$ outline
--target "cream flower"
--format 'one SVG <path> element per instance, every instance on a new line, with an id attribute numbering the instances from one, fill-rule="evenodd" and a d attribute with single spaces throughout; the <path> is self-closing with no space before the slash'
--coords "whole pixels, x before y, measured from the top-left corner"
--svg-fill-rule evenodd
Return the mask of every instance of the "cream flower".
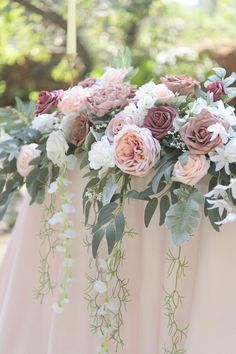
<path id="1" fill-rule="evenodd" d="M 59 166 L 63 165 L 66 161 L 67 160 L 66 155 L 66 153 L 69 147 L 65 139 L 63 132 L 59 130 L 60 131 L 55 131 L 51 133 L 47 141 L 46 146 L 47 155 L 48 159 L 52 161 L 55 164 Z"/>
<path id="2" fill-rule="evenodd" d="M 103 136 L 101 140 L 96 142 L 91 146 L 91 150 L 89 152 L 88 157 L 90 164 L 91 169 L 93 169 L 97 170 L 101 168 L 110 168 L 115 166 L 114 162 L 112 146 L 110 144 L 107 137 Z"/>
<path id="3" fill-rule="evenodd" d="M 37 144 L 32 143 L 32 144 L 22 146 L 19 154 L 17 160 L 17 170 L 19 174 L 23 177 L 27 177 L 29 174 L 34 168 L 34 166 L 29 164 L 32 160 L 40 155 L 40 150 L 37 149 Z"/>
<path id="4" fill-rule="evenodd" d="M 209 161 L 206 159 L 205 155 L 188 155 L 187 160 L 185 161 L 181 161 L 181 159 L 177 161 L 174 167 L 173 174 L 173 180 L 176 181 L 193 186 L 198 182 L 199 182 L 202 177 L 206 175 L 210 165 Z"/>

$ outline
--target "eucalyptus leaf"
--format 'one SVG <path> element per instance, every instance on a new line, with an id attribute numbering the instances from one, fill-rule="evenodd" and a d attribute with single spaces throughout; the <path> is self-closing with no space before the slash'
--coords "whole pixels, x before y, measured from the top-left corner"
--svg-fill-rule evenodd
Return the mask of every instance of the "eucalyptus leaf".
<path id="1" fill-rule="evenodd" d="M 108 253 L 110 254 L 112 251 L 116 242 L 116 233 L 115 228 L 113 224 L 110 224 L 106 229 L 106 237 L 108 248 Z"/>
<path id="2" fill-rule="evenodd" d="M 124 233 L 125 227 L 125 218 L 123 212 L 121 212 L 117 214 L 115 218 L 116 237 L 116 242 L 119 242 L 122 238 Z"/>
<path id="3" fill-rule="evenodd" d="M 92 249 L 93 257 L 96 258 L 97 254 L 98 248 L 104 236 L 104 231 L 105 233 L 104 229 L 99 229 L 93 234 L 92 245 Z"/>
<path id="4" fill-rule="evenodd" d="M 156 209 L 158 204 L 158 199 L 156 198 L 154 198 L 150 200 L 147 204 L 145 208 L 145 212 L 144 216 L 145 226 L 148 227 L 151 220 Z"/>
<path id="5" fill-rule="evenodd" d="M 102 200 L 103 204 L 104 205 L 109 204 L 113 196 L 117 190 L 118 186 L 115 179 L 115 175 L 111 175 L 111 177 L 106 181 L 106 185 L 104 186 L 102 194 L 103 196 Z"/>
<path id="6" fill-rule="evenodd" d="M 166 214 L 170 207 L 170 201 L 168 196 L 167 195 L 163 195 L 160 200 L 160 213 L 159 224 L 160 226 L 164 224 L 165 222 Z"/>

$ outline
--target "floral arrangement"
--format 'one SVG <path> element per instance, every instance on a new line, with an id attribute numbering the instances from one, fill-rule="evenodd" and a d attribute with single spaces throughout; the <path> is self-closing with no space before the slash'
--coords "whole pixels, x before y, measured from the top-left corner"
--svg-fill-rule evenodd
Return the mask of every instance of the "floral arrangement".
<path id="1" fill-rule="evenodd" d="M 98 353 L 109 353 L 109 340 L 122 344 L 120 329 L 123 323 L 122 314 L 129 296 L 126 280 L 120 277 L 119 268 L 124 256 L 122 241 L 125 235 L 134 233 L 128 227 L 124 207 L 128 199 L 139 199 L 146 203 L 144 221 L 147 228 L 158 206 L 160 225 L 164 224 L 169 229 L 174 243 L 179 249 L 177 258 L 169 251 L 170 269 L 177 272 L 175 286 L 187 263 L 181 256 L 181 246 L 194 232 L 200 221 L 199 206 L 204 203 L 205 214 L 216 231 L 224 223 L 236 221 L 236 117 L 234 108 L 227 103 L 236 96 L 236 89 L 231 86 L 236 79 L 236 73 L 226 78 L 226 71 L 221 68 L 213 69 L 214 73 L 203 84 L 185 75 L 161 77 L 161 83 L 149 82 L 139 87 L 131 85 L 131 79 L 136 73 L 131 64 L 129 51 L 115 57 L 113 66 L 107 68 L 100 78 L 90 77 L 65 91 L 40 92 L 37 104 L 24 104 L 20 99 L 16 98 L 16 109 L 9 107 L 0 109 L 1 142 L 0 147 L 1 168 L 0 173 L 0 217 L 2 218 L 14 193 L 25 185 L 32 202 L 44 204 L 44 222 L 40 237 L 48 242 L 49 251 L 42 259 L 39 286 L 35 293 L 41 299 L 55 287 L 48 268 L 51 251 L 63 252 L 64 277 L 58 285 L 58 299 L 53 305 L 54 312 L 62 312 L 68 300 L 67 290 L 72 276 L 72 249 L 76 235 L 70 215 L 75 212 L 72 194 L 67 191 L 69 181 L 67 171 L 77 168 L 86 168 L 85 177 L 88 181 L 83 194 L 84 223 L 90 231 L 85 244 L 91 248 L 96 276 L 90 277 L 87 297 L 94 317 L 93 329 L 103 337 Z M 173 347 L 164 349 L 167 354 L 181 353 L 181 339 L 186 330 L 177 326 L 175 316 L 178 301 L 170 301 L 174 298 L 182 299 L 176 287 L 173 292 L 166 293 L 165 304 Z M 133 176 L 140 178 L 147 176 L 148 182 L 143 191 L 132 190 L 131 183 Z M 197 184 L 205 176 L 209 176 L 204 181 L 210 186 L 204 196 Z M 107 244 L 107 255 L 103 256 L 99 246 L 105 237 Z M 52 197 L 45 203 L 45 192 Z M 60 203 L 55 204 L 55 195 Z M 60 235 L 53 239 L 52 234 Z M 60 232 L 54 228 L 60 226 Z"/>

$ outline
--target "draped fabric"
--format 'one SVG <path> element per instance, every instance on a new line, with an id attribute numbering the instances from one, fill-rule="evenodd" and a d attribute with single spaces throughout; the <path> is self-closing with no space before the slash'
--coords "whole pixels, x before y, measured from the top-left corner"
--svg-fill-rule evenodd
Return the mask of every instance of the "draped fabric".
<path id="1" fill-rule="evenodd" d="M 52 311 L 53 295 L 48 295 L 42 304 L 33 297 L 33 289 L 37 286 L 39 277 L 38 266 L 40 262 L 39 249 L 44 247 L 37 235 L 41 229 L 42 207 L 37 205 L 29 206 L 29 197 L 25 198 L 4 260 L 0 269 L 0 354 L 96 354 L 100 338 L 90 332 L 91 320 L 84 295 L 87 284 L 86 274 L 91 273 L 89 262 L 91 256 L 83 245 L 83 239 L 88 233 L 82 223 L 82 193 L 85 182 L 79 169 L 70 176 L 72 183 L 71 189 L 76 195 L 75 201 L 76 213 L 73 217 L 79 236 L 74 242 L 74 257 L 76 261 L 73 268 L 74 278 L 69 287 L 70 304 L 66 305 L 63 314 L 56 314 Z M 236 350 L 236 231 L 234 224 L 224 226 L 220 233 L 215 232 L 203 216 L 198 230 L 183 247 L 182 251 L 189 262 L 186 274 L 180 284 L 180 291 L 184 298 L 184 302 L 177 314 L 179 323 L 183 325 L 189 323 L 187 337 L 182 342 L 187 354 L 235 354 Z M 163 305 L 165 290 L 173 288 L 173 278 L 167 278 L 167 268 L 166 253 L 169 247 L 176 255 L 177 249 L 172 245 L 169 233 L 165 228 L 158 226 L 159 218 L 157 212 L 148 229 L 144 227 L 143 216 L 145 203 L 141 201 L 133 201 L 128 204 L 126 211 L 128 225 L 138 232 L 134 237 L 126 236 L 124 241 L 125 259 L 121 272 L 129 281 L 130 298 L 124 318 L 124 324 L 122 332 L 125 346 L 118 349 L 118 354 L 162 354 L 164 348 L 169 342 L 165 312 Z M 51 266 L 55 279 L 60 280 L 62 269 L 60 257 L 56 255 Z M 136 189 L 144 188 L 148 178 L 135 178 L 132 185 Z M 110 354 L 115 354 L 115 348 L 110 348 Z"/>

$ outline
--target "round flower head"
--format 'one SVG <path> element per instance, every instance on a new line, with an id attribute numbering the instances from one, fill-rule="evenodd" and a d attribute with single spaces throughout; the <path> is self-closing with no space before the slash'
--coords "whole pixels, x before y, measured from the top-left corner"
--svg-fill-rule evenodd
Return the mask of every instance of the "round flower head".
<path id="1" fill-rule="evenodd" d="M 136 176 L 145 176 L 150 170 L 157 162 L 160 158 L 160 151 L 161 149 L 158 140 L 154 139 L 151 133 L 148 129 L 144 128 L 140 128 L 135 125 L 126 125 L 114 138 L 114 156 L 116 165 L 124 172 Z"/>
<path id="2" fill-rule="evenodd" d="M 38 101 L 36 105 L 36 110 L 35 112 L 36 116 L 40 114 L 47 113 L 49 113 L 53 107 L 56 107 L 59 101 L 63 96 L 64 92 L 63 90 L 56 90 L 51 92 L 47 91 L 41 91 L 39 94 Z"/>
<path id="3" fill-rule="evenodd" d="M 188 96 L 189 95 L 194 95 L 194 87 L 196 86 L 200 87 L 200 83 L 196 80 L 189 76 L 183 75 L 172 76 L 170 75 L 171 76 L 166 76 L 161 78 L 161 80 L 172 92 L 177 93 Z"/>
<path id="4" fill-rule="evenodd" d="M 37 144 L 32 143 L 32 144 L 22 146 L 19 154 L 17 160 L 17 170 L 19 174 L 23 177 L 27 177 L 29 174 L 34 168 L 34 166 L 29 164 L 32 160 L 40 155 L 40 150 L 37 149 Z"/>

